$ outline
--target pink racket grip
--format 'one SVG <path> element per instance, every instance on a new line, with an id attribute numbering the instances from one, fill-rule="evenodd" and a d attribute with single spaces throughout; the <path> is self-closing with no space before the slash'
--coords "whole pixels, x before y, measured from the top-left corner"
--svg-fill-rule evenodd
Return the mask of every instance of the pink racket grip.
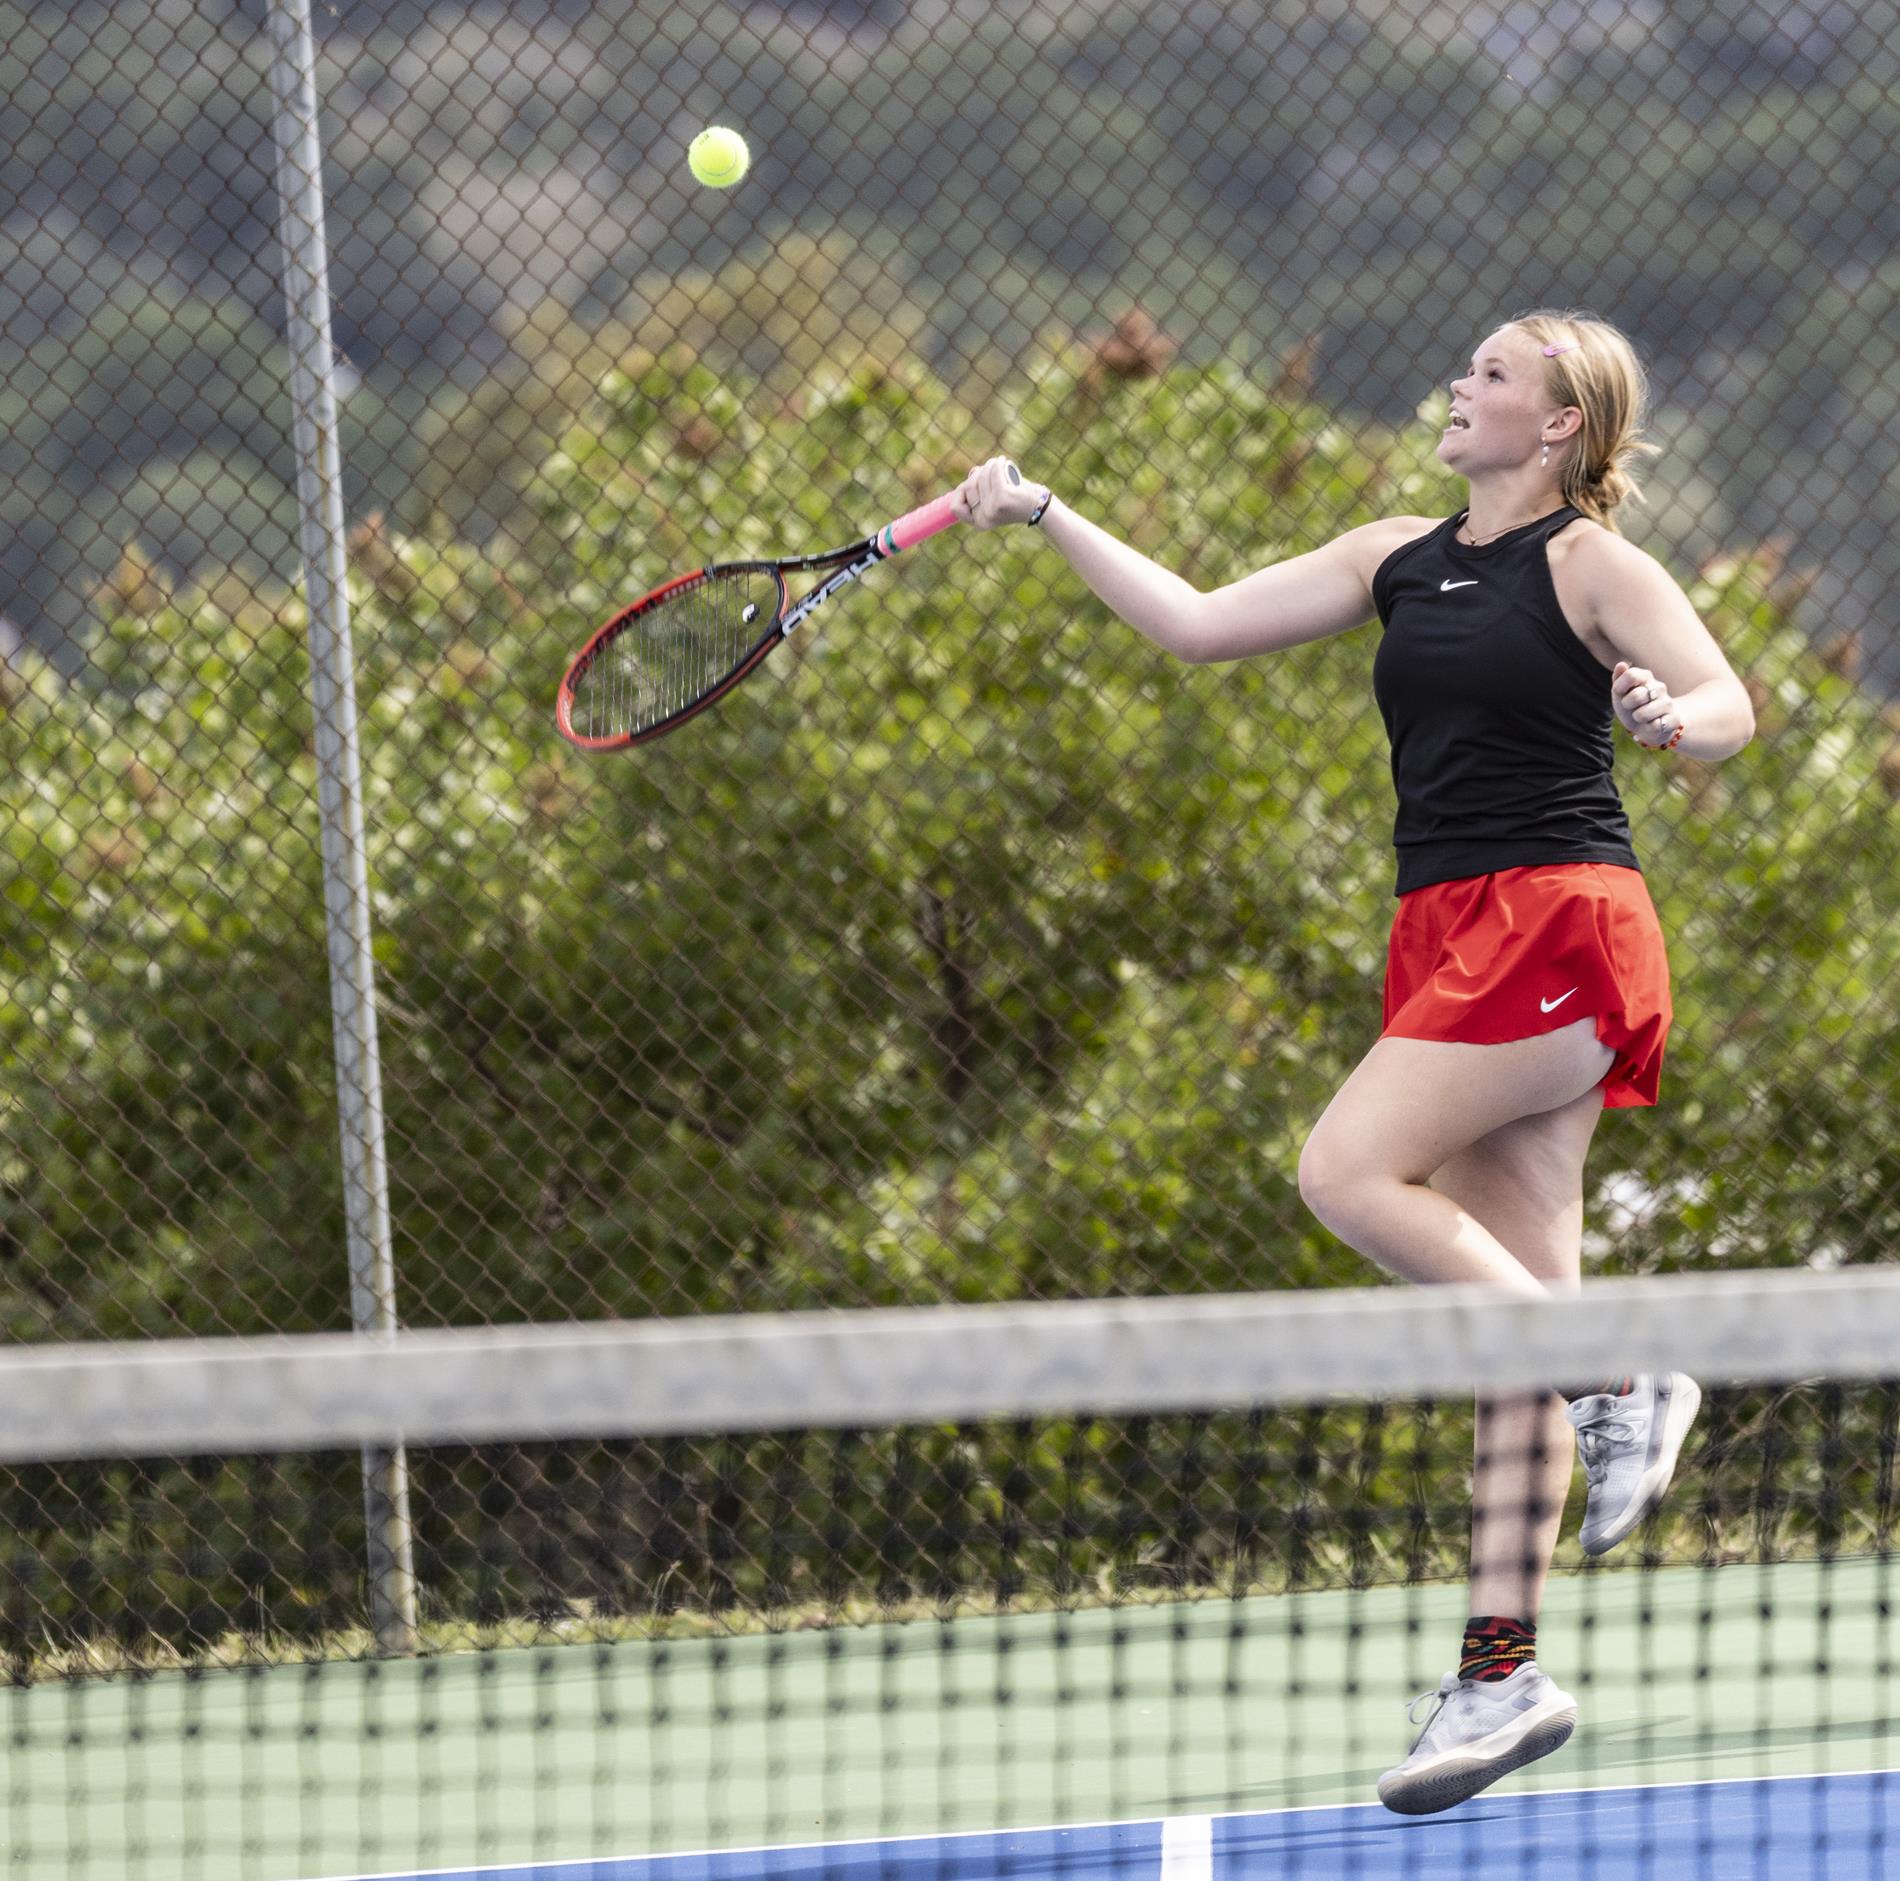
<path id="1" fill-rule="evenodd" d="M 888 554 L 904 550 L 939 533 L 962 519 L 957 511 L 955 493 L 949 493 L 939 497 L 892 522 L 879 532 L 878 540 Z"/>

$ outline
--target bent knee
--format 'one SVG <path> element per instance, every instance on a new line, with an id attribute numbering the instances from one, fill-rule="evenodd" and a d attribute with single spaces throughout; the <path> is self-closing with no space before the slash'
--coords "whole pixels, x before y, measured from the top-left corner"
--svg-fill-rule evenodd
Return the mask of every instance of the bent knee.
<path id="1" fill-rule="evenodd" d="M 1298 1190 L 1306 1207 L 1323 1225 L 1340 1234 L 1352 1217 L 1355 1197 L 1361 1196 L 1376 1172 L 1369 1170 L 1338 1131 L 1321 1122 L 1307 1139 L 1300 1156 L 1297 1171 Z"/>

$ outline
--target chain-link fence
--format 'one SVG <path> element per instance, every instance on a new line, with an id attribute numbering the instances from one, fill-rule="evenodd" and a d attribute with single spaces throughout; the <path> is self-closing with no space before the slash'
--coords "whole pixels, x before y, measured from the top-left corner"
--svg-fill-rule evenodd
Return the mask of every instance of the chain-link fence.
<path id="1" fill-rule="evenodd" d="M 410 1325 L 861 1303 L 1330 1284 L 1370 1274 L 1301 1209 L 1293 1174 L 1302 1135 L 1371 1038 L 1390 889 L 1390 790 L 1369 681 L 1372 633 L 1237 668 L 1184 669 L 1114 622 L 1035 537 L 945 537 L 832 608 L 763 681 L 675 739 L 625 759 L 584 758 L 554 735 L 551 694 L 566 658 L 615 604 L 704 560 L 835 547 L 1006 449 L 1083 511 L 1207 588 L 1380 513 L 1457 507 L 1431 449 L 1444 382 L 1499 318 L 1538 302 L 1590 306 L 1624 324 L 1652 367 L 1659 457 L 1631 531 L 1681 575 L 1753 690 L 1761 735 L 1725 767 L 1618 755 L 1676 972 L 1678 1022 L 1661 1110 L 1606 1119 L 1592 1162 L 1590 1259 L 1611 1268 L 1882 1259 L 1900 1224 L 1893 922 L 1900 756 L 1889 601 L 1900 555 L 1900 10 L 1891 5 L 1124 5 L 1105 0 L 821 8 L 317 3 L 316 83 L 350 582 L 396 1317 Z M 16 1340 L 342 1326 L 350 1299 L 283 265 L 270 18 L 262 0 L 66 5 L 0 0 L 0 615 L 5 617 L 6 1017 L 0 1293 Z M 690 182 L 684 148 L 710 122 L 743 130 L 755 167 L 728 192 Z"/>

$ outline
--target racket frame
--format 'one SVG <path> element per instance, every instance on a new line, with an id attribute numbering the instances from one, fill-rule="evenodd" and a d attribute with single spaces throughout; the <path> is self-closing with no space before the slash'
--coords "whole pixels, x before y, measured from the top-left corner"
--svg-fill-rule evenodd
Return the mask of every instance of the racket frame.
<path id="1" fill-rule="evenodd" d="M 748 675 L 821 604 L 872 567 L 957 521 L 953 495 L 944 495 L 847 547 L 803 557 L 719 563 L 678 576 L 624 607 L 599 628 L 569 664 L 557 692 L 556 717 L 562 736 L 581 749 L 595 751 L 624 749 L 659 738 L 712 706 Z M 775 581 L 777 599 L 774 613 L 758 640 L 726 676 L 690 702 L 651 725 L 602 737 L 582 733 L 572 722 L 574 689 L 599 654 L 642 616 L 695 584 L 734 574 L 766 574 Z M 786 574 L 828 568 L 836 571 L 794 603 L 790 602 Z"/>

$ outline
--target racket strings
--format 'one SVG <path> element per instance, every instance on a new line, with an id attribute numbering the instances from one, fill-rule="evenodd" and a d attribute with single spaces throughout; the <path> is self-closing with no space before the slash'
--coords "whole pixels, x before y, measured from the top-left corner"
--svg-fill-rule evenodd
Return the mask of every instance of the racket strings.
<path id="1" fill-rule="evenodd" d="M 730 678 L 772 629 L 777 616 L 780 586 L 770 569 L 715 570 L 633 617 L 620 632 L 604 642 L 573 688 L 573 719 L 577 729 L 594 738 L 639 734 L 688 709 Z"/>

